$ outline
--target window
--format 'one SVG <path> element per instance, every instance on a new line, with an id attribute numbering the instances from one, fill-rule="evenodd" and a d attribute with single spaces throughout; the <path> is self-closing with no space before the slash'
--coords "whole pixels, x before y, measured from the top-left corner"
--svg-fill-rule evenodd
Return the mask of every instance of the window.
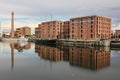
<path id="1" fill-rule="evenodd" d="M 81 22 L 81 26 L 83 23 L 84 22 Z"/>
<path id="2" fill-rule="evenodd" d="M 71 28 L 74 29 L 74 27 Z"/>
<path id="3" fill-rule="evenodd" d="M 93 32 L 93 30 L 90 31 Z"/>
<path id="4" fill-rule="evenodd" d="M 55 30 L 55 28 L 52 29 Z"/>
<path id="5" fill-rule="evenodd" d="M 74 33 L 74 30 L 72 30 L 72 33 Z"/>
<path id="6" fill-rule="evenodd" d="M 91 20 L 93 20 L 93 17 L 91 17 Z"/>
<path id="7" fill-rule="evenodd" d="M 93 38 L 93 35 L 91 33 L 91 38 Z"/>
<path id="8" fill-rule="evenodd" d="M 83 28 L 83 26 L 80 27 Z"/>
<path id="9" fill-rule="evenodd" d="M 92 28 L 93 28 L 92 24 L 91 27 Z"/>
<path id="10" fill-rule="evenodd" d="M 83 32 L 83 30 L 80 31 Z"/>
<path id="11" fill-rule="evenodd" d="M 91 21 L 91 24 L 93 24 L 93 21 Z"/>
<path id="12" fill-rule="evenodd" d="M 81 39 L 83 36 L 84 35 L 81 35 Z"/>

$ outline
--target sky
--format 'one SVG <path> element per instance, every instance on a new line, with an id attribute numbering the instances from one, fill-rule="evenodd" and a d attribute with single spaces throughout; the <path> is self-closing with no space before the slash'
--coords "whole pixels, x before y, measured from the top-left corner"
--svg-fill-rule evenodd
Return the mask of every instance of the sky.
<path id="1" fill-rule="evenodd" d="M 61 21 L 69 20 L 70 18 L 86 16 L 95 15 L 105 16 L 111 18 L 112 20 L 112 28 L 113 30 L 118 29 L 120 29 L 120 0 L 0 0 L 0 17 L 1 25 L 3 29 L 3 31 L 10 31 L 11 25 L 11 12 L 14 11 L 15 17 L 15 28 L 21 27 L 28 26 L 31 28 L 32 28 L 32 32 L 34 32 L 34 28 L 39 26 L 38 25 L 38 24 L 45 21 L 56 20 L 63 20 Z"/>

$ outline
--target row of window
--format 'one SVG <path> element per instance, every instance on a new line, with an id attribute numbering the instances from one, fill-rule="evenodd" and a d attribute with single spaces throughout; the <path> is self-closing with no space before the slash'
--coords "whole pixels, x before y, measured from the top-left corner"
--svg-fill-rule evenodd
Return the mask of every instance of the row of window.
<path id="1" fill-rule="evenodd" d="M 96 17 L 87 17 L 85 18 L 73 19 L 70 20 L 73 22 L 77 20 L 78 21 L 79 20 L 80 21 L 91 20 L 104 21 L 110 22 L 111 20 L 106 18 Z"/>
<path id="2" fill-rule="evenodd" d="M 72 22 L 71 25 L 73 25 L 78 24 L 76 25 L 81 24 L 82 25 L 87 23 L 87 24 L 91 23 L 89 24 L 94 24 L 92 23 L 97 24 L 107 25 L 111 25 L 111 23 L 109 22 L 105 22 L 101 21 L 97 22 L 99 21 L 94 22 L 92 21 L 88 23 L 88 21 L 83 21 L 85 22 Z"/>
<path id="3" fill-rule="evenodd" d="M 92 28 L 93 28 L 93 25 L 89 26 Z M 74 26 L 72 26 L 72 29 L 74 29 Z M 80 26 L 80 28 L 83 28 L 83 26 Z"/>
<path id="4" fill-rule="evenodd" d="M 75 38 L 75 36 L 76 35 L 72 34 L 72 38 Z M 90 34 L 90 37 L 93 38 L 93 34 Z M 83 35 L 81 33 L 81 38 L 83 38 Z"/>

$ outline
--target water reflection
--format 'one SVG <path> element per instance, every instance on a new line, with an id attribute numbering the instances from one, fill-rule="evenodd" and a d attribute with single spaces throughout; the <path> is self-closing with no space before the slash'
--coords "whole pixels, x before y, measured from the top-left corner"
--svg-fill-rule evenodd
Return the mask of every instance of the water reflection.
<path id="1" fill-rule="evenodd" d="M 13 44 L 15 49 L 16 49 L 20 52 L 23 52 L 23 49 L 30 49 L 31 47 L 30 43 L 15 43 Z"/>
<path id="2" fill-rule="evenodd" d="M 42 59 L 47 60 L 51 62 L 57 62 L 64 61 L 69 62 L 70 66 L 71 66 L 88 69 L 93 70 L 97 70 L 102 69 L 106 67 L 109 67 L 110 65 L 110 57 L 111 52 L 109 48 L 85 48 L 69 47 L 65 47 L 59 46 L 57 47 L 47 46 L 35 44 L 35 52 L 39 54 L 37 55 Z M 31 48 L 31 44 L 29 43 L 10 43 L 11 53 L 11 69 L 15 68 L 14 67 L 14 49 L 15 49 L 19 52 L 23 52 L 24 50 L 29 49 Z"/>
<path id="3" fill-rule="evenodd" d="M 15 68 L 14 67 L 14 44 L 12 43 L 10 44 L 11 52 L 11 69 Z"/>
<path id="4" fill-rule="evenodd" d="M 17 49 L 19 53 L 20 52 L 23 52 L 23 49 L 30 49 L 31 48 L 31 44 L 29 43 L 10 43 L 11 53 L 11 69 L 15 68 L 14 67 L 14 49 Z"/>
<path id="5" fill-rule="evenodd" d="M 91 49 L 86 48 L 82 48 L 70 47 L 53 47 L 40 45 L 36 44 L 35 47 L 35 52 L 38 53 L 39 57 L 45 60 L 53 61 L 56 62 L 61 61 L 65 61 L 70 62 L 68 63 L 72 66 L 74 66 L 82 68 L 86 68 L 92 70 L 97 70 L 102 69 L 106 67 L 109 67 L 110 65 L 110 54 L 111 52 L 109 48 L 95 48 L 93 49 L 89 48 Z"/>
<path id="6" fill-rule="evenodd" d="M 96 70 L 104 68 L 110 66 L 110 51 L 102 51 L 96 50 L 86 49 L 82 48 L 84 49 L 77 48 L 73 49 L 74 48 L 70 48 L 69 51 L 70 56 L 68 57 L 70 57 L 69 61 L 71 65 L 78 66 L 85 68 L 90 68 L 88 69 Z"/>

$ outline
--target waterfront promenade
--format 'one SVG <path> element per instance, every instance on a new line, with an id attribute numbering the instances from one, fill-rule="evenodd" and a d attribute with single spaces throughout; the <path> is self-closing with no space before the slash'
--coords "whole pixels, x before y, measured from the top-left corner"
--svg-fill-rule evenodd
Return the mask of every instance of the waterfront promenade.
<path id="1" fill-rule="evenodd" d="M 120 41 L 118 40 L 109 40 L 111 39 L 107 40 L 80 40 L 76 39 L 78 40 L 70 39 L 44 39 L 34 38 L 30 38 L 29 37 L 28 42 L 32 42 L 40 44 L 50 45 L 65 46 L 69 46 L 84 47 L 120 47 Z M 1 38 L 0 40 L 3 42 L 18 42 L 18 38 Z"/>
<path id="2" fill-rule="evenodd" d="M 55 45 L 71 46 L 78 46 L 76 47 L 83 46 L 97 46 L 106 47 L 110 47 L 110 42 L 112 41 L 108 40 L 80 40 L 66 39 L 52 39 L 50 40 L 46 39 L 42 40 L 44 39 L 33 38 L 35 39 L 31 38 L 33 39 L 29 39 L 29 42 L 33 42 L 41 44 Z"/>
<path id="3" fill-rule="evenodd" d="M 18 42 L 18 38 L 1 38 L 1 41 L 4 42 Z"/>

